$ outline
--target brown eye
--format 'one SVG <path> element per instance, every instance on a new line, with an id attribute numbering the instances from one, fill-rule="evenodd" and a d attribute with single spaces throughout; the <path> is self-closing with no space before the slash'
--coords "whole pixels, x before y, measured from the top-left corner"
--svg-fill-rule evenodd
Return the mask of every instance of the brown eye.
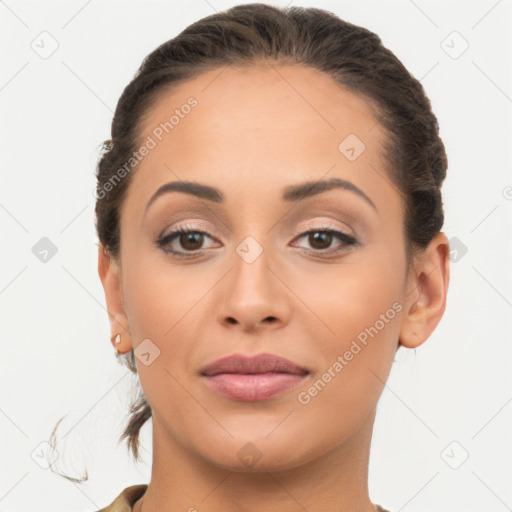
<path id="1" fill-rule="evenodd" d="M 156 241 L 158 247 L 162 249 L 165 252 L 177 256 L 193 256 L 201 254 L 202 250 L 209 247 L 204 247 L 204 245 L 208 239 L 213 240 L 207 233 L 191 227 L 183 226 L 162 237 Z"/>
<path id="2" fill-rule="evenodd" d="M 343 252 L 350 246 L 354 246 L 359 244 L 356 238 L 343 232 L 331 229 L 312 229 L 302 234 L 298 239 L 307 238 L 307 241 L 311 249 L 307 252 L 312 252 L 321 255 L 334 255 Z M 333 242 L 337 239 L 342 242 L 336 246 L 332 247 Z"/>
<path id="3" fill-rule="evenodd" d="M 316 232 L 310 232 L 308 240 L 312 247 L 316 249 L 325 249 L 329 247 L 332 241 L 332 235 L 328 232 L 322 232 L 318 231 Z"/>
<path id="4" fill-rule="evenodd" d="M 199 232 L 189 232 L 180 234 L 178 240 L 182 247 L 187 250 L 196 250 L 200 249 L 202 244 L 204 241 L 204 237 L 203 233 Z"/>

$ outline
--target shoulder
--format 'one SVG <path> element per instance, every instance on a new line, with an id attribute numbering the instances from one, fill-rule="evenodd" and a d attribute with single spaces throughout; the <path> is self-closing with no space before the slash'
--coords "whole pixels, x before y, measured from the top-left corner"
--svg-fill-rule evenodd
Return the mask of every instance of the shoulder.
<path id="1" fill-rule="evenodd" d="M 131 512 L 135 503 L 145 492 L 148 486 L 147 484 L 138 484 L 127 487 L 116 497 L 111 504 L 95 512 Z"/>

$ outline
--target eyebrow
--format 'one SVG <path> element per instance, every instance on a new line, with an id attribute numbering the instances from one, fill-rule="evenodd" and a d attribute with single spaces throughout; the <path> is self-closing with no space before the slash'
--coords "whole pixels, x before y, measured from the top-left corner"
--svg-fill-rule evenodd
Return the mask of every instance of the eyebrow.
<path id="1" fill-rule="evenodd" d="M 282 200 L 290 202 L 296 202 L 333 189 L 343 189 L 354 193 L 363 199 L 376 211 L 377 208 L 371 199 L 359 188 L 349 181 L 338 178 L 332 178 L 328 180 L 312 181 L 305 182 L 297 185 L 287 186 L 283 191 Z M 184 181 L 173 181 L 165 184 L 158 188 L 149 201 L 146 207 L 146 211 L 157 198 L 162 195 L 171 192 L 181 192 L 216 203 L 223 203 L 225 197 L 220 190 L 212 186 L 201 184 L 196 182 Z"/>

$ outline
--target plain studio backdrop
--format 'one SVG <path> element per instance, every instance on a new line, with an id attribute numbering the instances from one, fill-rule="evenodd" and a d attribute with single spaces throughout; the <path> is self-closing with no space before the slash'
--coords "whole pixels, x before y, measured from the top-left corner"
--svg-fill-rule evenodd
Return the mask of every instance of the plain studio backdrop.
<path id="1" fill-rule="evenodd" d="M 2 54 L 0 76 L 2 186 L 0 192 L 3 254 L 0 278 L 1 324 L 0 423 L 0 511 L 94 511 L 110 503 L 125 486 L 150 481 L 151 423 L 142 428 L 143 463 L 136 467 L 117 440 L 126 421 L 133 380 L 127 369 L 115 361 L 103 291 L 97 272 L 97 241 L 94 229 L 94 170 L 101 142 L 109 137 L 111 120 L 119 96 L 146 54 L 198 19 L 239 3 L 230 1 L 198 0 L 184 2 L 77 0 L 62 2 L 25 2 L 10 0 L 0 2 Z M 501 512 L 512 508 L 512 373 L 511 368 L 512 270 L 512 135 L 512 1 L 343 0 L 307 2 L 273 2 L 277 5 L 313 6 L 330 10 L 348 21 L 375 31 L 424 87 L 432 103 L 449 158 L 448 176 L 443 187 L 446 219 L 444 229 L 453 246 L 450 287 L 445 315 L 433 335 L 417 351 L 400 348 L 378 407 L 370 461 L 370 497 L 395 512 Z M 53 474 L 43 461 L 52 427 L 63 415 L 55 448 L 59 470 L 78 477 L 87 469 L 90 480 L 80 485 Z"/>

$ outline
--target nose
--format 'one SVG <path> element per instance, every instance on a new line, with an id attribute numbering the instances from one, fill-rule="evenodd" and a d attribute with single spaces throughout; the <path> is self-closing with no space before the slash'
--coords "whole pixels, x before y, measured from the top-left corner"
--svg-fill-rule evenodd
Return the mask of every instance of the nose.
<path id="1" fill-rule="evenodd" d="M 245 332 L 252 332 L 264 329 L 276 329 L 281 328 L 289 322 L 292 310 L 292 299 L 293 295 L 287 286 L 285 273 L 279 265 L 273 264 L 267 256 L 267 252 L 263 251 L 254 261 L 245 258 L 236 253 L 233 258 L 233 265 L 223 281 L 218 298 L 219 302 L 217 309 L 218 321 L 226 327 L 233 328 L 237 327 Z"/>

